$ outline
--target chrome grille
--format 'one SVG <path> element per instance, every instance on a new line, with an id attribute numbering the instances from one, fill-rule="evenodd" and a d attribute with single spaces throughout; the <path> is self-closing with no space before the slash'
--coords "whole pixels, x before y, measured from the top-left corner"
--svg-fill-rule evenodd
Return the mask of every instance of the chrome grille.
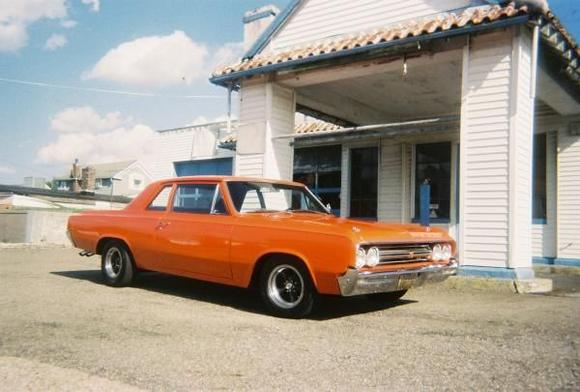
<path id="1" fill-rule="evenodd" d="M 379 265 L 389 264 L 406 263 L 430 261 L 431 253 L 432 253 L 431 246 L 427 244 L 384 244 L 380 245 L 375 245 L 379 250 L 380 260 Z"/>

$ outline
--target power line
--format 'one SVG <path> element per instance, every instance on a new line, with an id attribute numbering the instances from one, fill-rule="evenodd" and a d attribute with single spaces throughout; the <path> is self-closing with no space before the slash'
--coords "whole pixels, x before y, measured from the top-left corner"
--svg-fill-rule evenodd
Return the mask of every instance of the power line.
<path id="1" fill-rule="evenodd" d="M 176 95 L 158 94 L 147 92 L 141 92 L 121 90 L 104 89 L 98 88 L 74 86 L 57 84 L 44 82 L 13 79 L 0 77 L 0 82 L 18 84 L 46 88 L 54 88 L 81 91 L 93 92 L 110 94 L 134 96 L 147 97 L 173 98 L 184 99 L 223 99 L 227 97 L 224 95 Z"/>

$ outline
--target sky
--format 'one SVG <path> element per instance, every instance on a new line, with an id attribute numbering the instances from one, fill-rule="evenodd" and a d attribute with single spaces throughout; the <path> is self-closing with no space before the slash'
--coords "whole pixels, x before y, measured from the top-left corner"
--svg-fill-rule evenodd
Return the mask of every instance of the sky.
<path id="1" fill-rule="evenodd" d="M 209 84 L 208 75 L 218 65 L 233 62 L 243 54 L 241 43 L 243 36 L 242 19 L 244 12 L 268 4 L 273 4 L 283 9 L 290 0 L 0 0 L 0 183 L 21 184 L 24 176 L 52 177 L 64 174 L 74 159 L 79 158 L 82 163 L 110 162 L 145 156 L 150 152 L 154 131 L 224 118 L 226 110 L 226 90 Z M 580 37 L 580 0 L 551 0 L 550 6 L 576 38 Z"/>

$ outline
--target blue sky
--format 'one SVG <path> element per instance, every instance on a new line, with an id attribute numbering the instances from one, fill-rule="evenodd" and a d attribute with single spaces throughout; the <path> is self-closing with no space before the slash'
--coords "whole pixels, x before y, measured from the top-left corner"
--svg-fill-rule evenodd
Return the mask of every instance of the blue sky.
<path id="1" fill-rule="evenodd" d="M 126 151 L 129 155 L 135 153 L 134 148 L 140 148 L 139 154 L 147 153 L 146 146 L 135 147 L 139 140 L 147 140 L 153 130 L 179 127 L 205 118 L 210 120 L 223 115 L 226 107 L 225 90 L 208 84 L 207 74 L 214 65 L 241 53 L 242 27 L 241 19 L 245 11 L 268 4 L 284 7 L 289 0 L 262 1 L 254 0 L 100 0 L 35 0 L 0 0 L 0 79 L 31 81 L 59 85 L 154 93 L 157 97 L 107 94 L 89 91 L 34 86 L 0 81 L 0 183 L 20 183 L 25 175 L 49 177 L 62 174 L 73 156 L 78 154 L 82 161 L 114 160 Z M 576 37 L 580 37 L 580 3 L 576 0 L 551 0 L 549 5 Z M 151 71 L 145 79 L 118 64 L 130 63 L 148 48 L 158 48 L 164 45 L 168 48 L 160 62 L 145 56 L 138 65 Z M 182 79 L 167 79 L 162 62 L 174 58 L 176 66 L 189 76 Z M 189 95 L 218 96 L 195 99 L 180 98 Z M 90 129 L 84 134 L 78 134 L 78 128 L 87 125 Z"/>

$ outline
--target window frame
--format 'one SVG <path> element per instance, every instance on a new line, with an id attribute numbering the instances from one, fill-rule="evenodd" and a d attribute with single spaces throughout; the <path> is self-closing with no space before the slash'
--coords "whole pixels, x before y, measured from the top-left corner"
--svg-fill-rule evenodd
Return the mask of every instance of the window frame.
<path id="1" fill-rule="evenodd" d="M 182 182 L 174 184 L 174 188 L 172 191 L 172 195 L 171 199 L 169 203 L 170 208 L 169 208 L 168 212 L 173 213 L 183 214 L 204 215 L 211 215 L 224 216 L 231 215 L 229 209 L 228 204 L 226 201 L 222 187 L 220 182 Z M 193 185 L 207 185 L 214 186 L 214 192 L 212 196 L 212 200 L 209 212 L 194 211 L 182 210 L 175 210 L 175 200 L 179 186 L 190 186 Z M 220 195 L 223 202 L 224 208 L 224 212 L 216 212 L 215 208 L 218 198 Z"/>
<path id="2" fill-rule="evenodd" d="M 169 208 L 172 204 L 173 200 L 174 188 L 174 184 L 167 184 L 162 186 L 160 190 L 150 199 L 146 206 L 145 211 L 165 212 L 169 212 Z M 167 203 L 165 207 L 166 208 L 158 207 L 152 207 L 151 205 L 163 191 L 168 188 L 169 188 L 169 194 L 167 199 Z"/>
<path id="3" fill-rule="evenodd" d="M 454 209 L 452 193 L 454 185 L 453 183 L 454 169 L 454 159 L 453 155 L 454 148 L 453 146 L 455 142 L 452 140 L 438 140 L 424 143 L 414 143 L 412 151 L 411 186 L 411 222 L 416 223 L 420 221 L 419 213 L 420 213 L 416 206 L 416 201 L 419 196 L 420 198 L 419 192 L 417 192 L 417 166 L 418 162 L 417 155 L 417 147 L 421 145 L 440 144 L 448 144 L 449 148 L 449 163 L 450 167 L 449 172 L 449 217 L 445 218 L 429 218 L 429 222 L 437 224 L 451 224 L 453 215 L 453 207 Z M 455 184 L 456 192 L 459 191 L 458 187 L 459 183 Z M 456 221 L 459 222 L 458 216 L 456 213 Z M 458 197 L 455 203 L 459 202 Z M 457 159 L 457 164 L 459 163 L 459 159 Z M 458 171 L 456 175 L 459 175 Z"/>

